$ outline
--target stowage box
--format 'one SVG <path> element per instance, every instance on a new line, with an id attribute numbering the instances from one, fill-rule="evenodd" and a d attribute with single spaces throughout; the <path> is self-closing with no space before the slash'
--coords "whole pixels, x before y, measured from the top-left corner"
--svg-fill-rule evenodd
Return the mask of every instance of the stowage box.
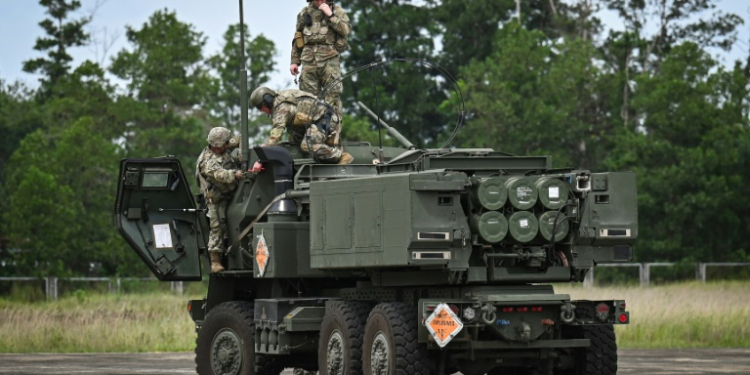
<path id="1" fill-rule="evenodd" d="M 313 182 L 310 188 L 310 228 L 311 268 L 318 269 L 394 267 L 428 263 L 441 264 L 467 261 L 471 250 L 466 245 L 470 240 L 471 232 L 460 202 L 460 193 L 466 189 L 468 180 L 464 173 L 455 172 L 409 173 L 355 179 Z"/>

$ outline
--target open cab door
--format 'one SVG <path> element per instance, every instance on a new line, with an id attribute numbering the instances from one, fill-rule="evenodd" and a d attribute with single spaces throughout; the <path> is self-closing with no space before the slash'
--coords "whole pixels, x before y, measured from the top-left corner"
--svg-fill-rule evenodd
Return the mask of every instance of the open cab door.
<path id="1" fill-rule="evenodd" d="M 197 210 L 188 182 L 178 160 L 173 158 L 155 158 L 151 159 L 125 159 L 121 161 L 115 212 L 115 223 L 119 232 L 147 265 L 155 276 L 161 281 L 201 281 L 200 252 L 205 249 L 202 228 L 208 228 L 205 213 Z"/>

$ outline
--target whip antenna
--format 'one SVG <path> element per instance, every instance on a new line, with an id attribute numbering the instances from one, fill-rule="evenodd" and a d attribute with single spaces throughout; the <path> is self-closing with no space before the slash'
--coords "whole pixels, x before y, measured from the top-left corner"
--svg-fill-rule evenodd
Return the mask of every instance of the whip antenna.
<path id="1" fill-rule="evenodd" d="M 249 158 L 249 149 L 248 144 L 249 140 L 248 119 L 247 82 L 247 76 L 245 52 L 244 19 L 243 4 L 243 0 L 239 0 L 240 22 L 240 92 L 241 128 L 241 132 L 242 142 L 241 140 L 242 170 L 247 169 Z"/>
<path id="2" fill-rule="evenodd" d="M 377 89 L 377 84 L 376 80 L 373 80 L 373 87 L 375 99 L 376 107 L 376 125 L 378 130 L 379 140 L 378 159 L 381 163 L 384 162 L 384 158 L 382 130 L 381 122 L 380 117 L 379 103 Z M 371 72 L 374 68 L 374 65 L 371 70 Z"/>

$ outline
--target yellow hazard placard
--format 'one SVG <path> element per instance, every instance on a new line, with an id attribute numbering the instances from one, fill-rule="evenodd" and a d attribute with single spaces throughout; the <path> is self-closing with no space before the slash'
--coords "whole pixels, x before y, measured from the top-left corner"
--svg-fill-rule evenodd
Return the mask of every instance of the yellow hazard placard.
<path id="1" fill-rule="evenodd" d="M 424 323 L 430 333 L 441 348 L 448 344 L 463 328 L 463 324 L 461 321 L 446 303 L 440 303 Z"/>
<path id="2" fill-rule="evenodd" d="M 265 238 L 263 232 L 259 235 L 257 245 L 255 251 L 255 257 L 259 270 L 258 277 L 263 277 L 267 267 L 270 256 Z"/>

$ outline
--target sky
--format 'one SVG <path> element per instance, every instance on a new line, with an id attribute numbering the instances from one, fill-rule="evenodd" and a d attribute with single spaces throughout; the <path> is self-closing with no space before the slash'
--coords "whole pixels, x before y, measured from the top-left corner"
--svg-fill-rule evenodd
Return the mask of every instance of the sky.
<path id="1" fill-rule="evenodd" d="M 165 8 L 175 12 L 180 21 L 192 24 L 195 30 L 203 33 L 208 38 L 204 51 L 206 56 L 217 53 L 222 47 L 222 35 L 230 24 L 239 22 L 239 1 L 232 0 L 81 0 L 82 6 L 74 17 L 90 15 L 96 7 L 93 19 L 87 30 L 95 40 L 115 42 L 105 53 L 102 43 L 96 43 L 92 46 L 79 47 L 68 51 L 75 59 L 73 66 L 87 59 L 108 65 L 111 58 L 119 51 L 128 46 L 125 35 L 125 25 L 139 29 L 155 11 Z M 37 24 L 45 18 L 44 9 L 36 0 L 0 0 L 3 10 L 0 14 L 0 78 L 8 83 L 19 80 L 33 87 L 37 86 L 38 76 L 23 72 L 21 68 L 23 61 L 42 56 L 32 48 L 37 37 L 43 36 L 43 30 Z M 276 57 L 276 69 L 268 86 L 276 89 L 293 87 L 292 77 L 288 69 L 290 61 L 291 43 L 296 15 L 307 2 L 303 0 L 244 0 L 244 16 L 252 37 L 262 34 L 275 42 L 278 53 Z M 729 54 L 718 51 L 712 53 L 730 67 L 735 59 L 744 59 L 750 46 L 750 0 L 714 0 L 720 10 L 737 14 L 745 20 L 745 24 L 739 27 L 739 41 Z M 600 17 L 607 26 L 617 28 L 622 25 L 613 14 L 601 13 Z"/>
<path id="2" fill-rule="evenodd" d="M 203 50 L 206 57 L 221 50 L 223 43 L 222 36 L 230 24 L 239 23 L 239 1 L 235 0 L 81 0 L 82 5 L 74 18 L 90 14 L 96 3 L 100 4 L 87 31 L 95 38 L 108 40 L 119 35 L 105 56 L 101 42 L 98 49 L 93 46 L 76 47 L 68 52 L 75 58 L 73 66 L 87 59 L 97 62 L 104 61 L 107 66 L 111 58 L 128 45 L 125 34 L 125 25 L 139 29 L 155 11 L 165 8 L 176 12 L 178 20 L 194 25 L 194 30 L 204 33 L 208 40 Z M 3 9 L 0 13 L 0 78 L 8 82 L 20 80 L 33 86 L 37 86 L 38 76 L 22 72 L 22 61 L 42 56 L 38 51 L 32 50 L 36 39 L 45 33 L 38 23 L 46 17 L 44 8 L 35 0 L 0 0 Z M 275 42 L 278 53 L 276 59 L 276 71 L 270 84 L 273 88 L 291 87 L 293 78 L 288 69 L 290 63 L 291 43 L 297 14 L 307 3 L 303 0 L 244 0 L 244 17 L 252 37 L 262 34 Z"/>

